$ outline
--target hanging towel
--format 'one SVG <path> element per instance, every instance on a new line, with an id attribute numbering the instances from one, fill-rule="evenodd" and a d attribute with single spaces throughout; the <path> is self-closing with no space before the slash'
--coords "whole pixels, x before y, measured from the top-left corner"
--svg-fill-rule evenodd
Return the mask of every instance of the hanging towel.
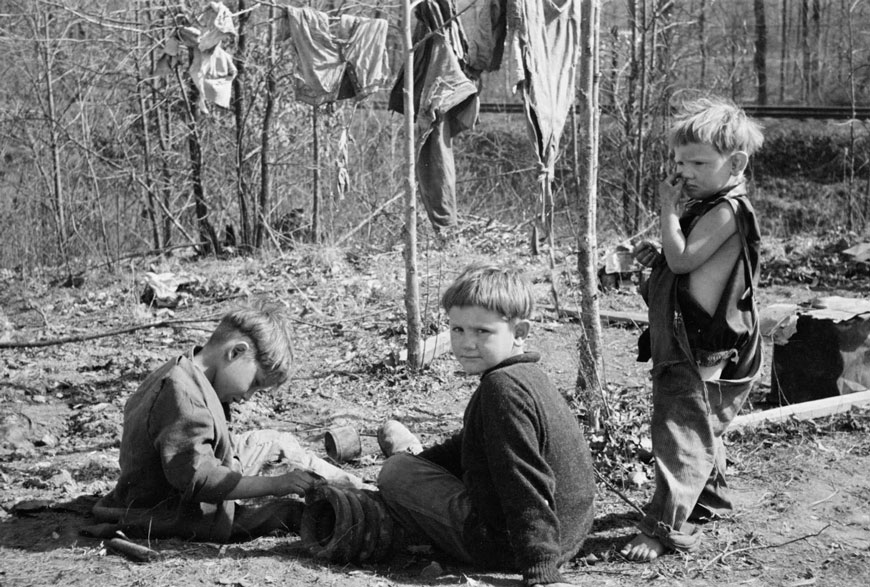
<path id="1" fill-rule="evenodd" d="M 510 0 L 508 22 L 509 37 L 512 49 L 512 78 L 515 88 L 522 92 L 529 132 L 534 142 L 539 161 L 539 181 L 541 185 L 543 206 L 551 199 L 550 190 L 561 137 L 574 98 L 576 70 L 580 47 L 580 8 L 578 0 Z"/>
<path id="2" fill-rule="evenodd" d="M 290 40 L 296 59 L 294 75 L 294 86 L 296 98 L 302 102 L 317 105 L 349 98 L 361 99 L 384 87 L 390 76 L 386 46 L 388 23 L 385 19 L 375 19 L 342 15 L 334 28 L 330 26 L 330 18 L 325 13 L 309 8 L 299 8 L 286 6 L 278 40 Z"/>

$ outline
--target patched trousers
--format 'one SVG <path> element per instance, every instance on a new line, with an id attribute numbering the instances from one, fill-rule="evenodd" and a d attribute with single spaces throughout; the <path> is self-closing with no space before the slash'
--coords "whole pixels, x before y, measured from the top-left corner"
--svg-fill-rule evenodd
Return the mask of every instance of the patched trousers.
<path id="1" fill-rule="evenodd" d="M 754 377 L 738 380 L 702 381 L 694 364 L 687 361 L 660 364 L 653 371 L 653 406 L 651 430 L 655 467 L 655 493 L 639 528 L 643 533 L 658 539 L 668 547 L 677 550 L 693 550 L 700 535 L 692 524 L 685 524 L 697 505 L 709 512 L 721 514 L 732 509 L 725 476 L 726 452 L 722 439 L 724 432 L 744 403 L 754 381 Z"/>

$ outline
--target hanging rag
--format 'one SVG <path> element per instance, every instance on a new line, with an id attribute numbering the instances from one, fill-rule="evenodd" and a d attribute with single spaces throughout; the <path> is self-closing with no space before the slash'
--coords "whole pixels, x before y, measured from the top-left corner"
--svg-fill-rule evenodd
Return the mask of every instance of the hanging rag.
<path id="1" fill-rule="evenodd" d="M 500 67 L 503 57 L 506 34 L 506 22 L 507 0 L 457 0 L 457 11 L 466 36 L 467 46 L 467 66 L 475 79 L 482 72 L 497 71 Z"/>
<path id="2" fill-rule="evenodd" d="M 417 22 L 412 38 L 414 43 L 432 33 L 414 52 L 414 112 L 417 125 L 416 154 L 416 173 L 421 197 L 429 219 L 435 229 L 440 230 L 456 224 L 455 162 L 451 140 L 460 132 L 473 127 L 477 120 L 479 111 L 478 85 L 465 73 L 466 40 L 453 0 L 425 0 L 415 10 Z M 401 70 L 390 96 L 389 109 L 404 114 L 404 70 Z"/>
<path id="3" fill-rule="evenodd" d="M 221 2 L 210 2 L 200 18 L 201 27 L 190 26 L 182 27 L 173 32 L 164 42 L 154 70 L 155 75 L 165 75 L 171 73 L 179 63 L 179 53 L 182 46 L 192 50 L 192 57 L 188 72 L 199 92 L 197 108 L 204 113 L 208 113 L 206 101 L 211 102 L 225 108 L 229 108 L 232 91 L 232 83 L 237 73 L 232 57 L 220 45 L 225 38 L 236 36 L 237 32 L 229 9 Z"/>
<path id="4" fill-rule="evenodd" d="M 578 0 L 511 0 L 508 10 L 508 37 L 511 45 L 512 81 L 516 90 L 522 91 L 528 130 L 535 144 L 539 170 L 538 178 L 541 188 L 542 216 L 548 215 L 552 204 L 551 186 L 562 133 L 574 99 L 576 70 L 580 49 L 580 6 Z"/>
<path id="5" fill-rule="evenodd" d="M 313 9 L 286 6 L 278 35 L 279 41 L 290 40 L 296 57 L 296 65 L 294 73 L 294 86 L 296 98 L 300 101 L 315 105 L 351 98 L 362 99 L 385 86 L 390 76 L 386 44 L 388 28 L 388 20 L 341 15 L 336 26 L 331 28 L 329 15 Z"/>

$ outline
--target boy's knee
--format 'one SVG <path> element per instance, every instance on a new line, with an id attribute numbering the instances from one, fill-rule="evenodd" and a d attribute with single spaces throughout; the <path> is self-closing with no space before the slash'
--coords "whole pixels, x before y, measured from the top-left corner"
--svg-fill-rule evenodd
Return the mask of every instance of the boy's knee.
<path id="1" fill-rule="evenodd" d="M 395 489 L 401 486 L 407 479 L 407 470 L 409 466 L 409 461 L 417 457 L 407 453 L 399 453 L 388 458 L 384 463 L 379 474 L 377 482 L 379 490 L 381 493 L 387 496 Z"/>

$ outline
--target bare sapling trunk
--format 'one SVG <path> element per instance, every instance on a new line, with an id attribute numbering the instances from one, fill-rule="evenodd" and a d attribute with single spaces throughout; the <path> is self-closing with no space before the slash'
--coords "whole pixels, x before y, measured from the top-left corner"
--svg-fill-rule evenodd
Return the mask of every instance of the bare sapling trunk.
<path id="1" fill-rule="evenodd" d="M 49 145 L 52 167 L 52 190 L 57 239 L 58 251 L 64 263 L 68 265 L 67 245 L 68 241 L 68 230 L 66 216 L 66 200 L 62 175 L 60 157 L 60 148 L 57 124 L 57 113 L 53 72 L 54 62 L 53 46 L 51 34 L 51 24 L 52 16 L 46 12 L 40 12 L 43 39 L 41 45 L 40 55 L 45 71 L 45 82 L 47 109 L 47 120 L 49 135 Z"/>
<path id="2" fill-rule="evenodd" d="M 248 112 L 245 86 L 247 78 L 246 50 L 247 46 L 247 23 L 250 17 L 250 13 L 247 9 L 247 0 L 238 0 L 238 13 L 237 46 L 233 58 L 237 73 L 233 81 L 233 93 L 232 106 L 235 124 L 236 150 L 235 154 L 236 172 L 236 195 L 239 207 L 239 225 L 240 239 L 239 246 L 244 250 L 249 249 L 252 245 L 250 216 L 249 211 L 249 191 L 245 155 L 245 125 Z"/>
<path id="3" fill-rule="evenodd" d="M 404 0 L 402 4 L 403 45 L 405 61 L 404 86 L 403 98 L 405 115 L 406 199 L 405 200 L 405 244 L 404 251 L 406 275 L 405 294 L 405 304 L 407 315 L 407 365 L 413 371 L 419 369 L 422 363 L 421 344 L 421 322 L 417 260 L 416 189 L 415 171 L 414 92 L 413 88 L 414 72 L 414 56 L 411 29 L 411 0 Z"/>
<path id="4" fill-rule="evenodd" d="M 762 105 L 767 105 L 767 77 L 766 62 L 767 40 L 767 28 L 763 0 L 754 0 L 755 28 L 756 35 L 754 61 L 757 83 L 757 104 Z"/>
<path id="5" fill-rule="evenodd" d="M 318 107 L 316 104 L 312 106 L 312 201 L 311 224 L 311 240 L 315 243 L 320 242 L 320 238 L 321 228 L 320 224 L 321 208 L 321 189 L 320 166 L 319 128 L 318 111 Z"/>
<path id="6" fill-rule="evenodd" d="M 276 84 L 275 73 L 276 62 L 275 31 L 276 8 L 273 4 L 269 9 L 268 46 L 268 61 L 266 77 L 266 94 L 264 100 L 264 110 L 261 135 L 260 170 L 260 188 L 259 201 L 256 222 L 256 231 L 255 245 L 258 249 L 263 246 L 266 234 L 271 196 L 271 164 L 270 160 L 272 147 L 271 138 L 271 129 L 275 103 Z"/>
<path id="7" fill-rule="evenodd" d="M 581 334 L 579 344 L 579 365 L 576 387 L 578 396 L 587 409 L 587 424 L 597 429 L 598 416 L 607 405 L 601 381 L 600 368 L 603 364 L 601 348 L 601 325 L 598 300 L 597 261 L 597 193 L 599 137 L 599 38 L 600 0 L 584 0 L 581 23 L 583 44 L 581 56 L 581 117 L 582 135 L 584 139 L 582 152 L 583 162 L 578 180 L 579 229 L 578 240 L 578 271 L 581 278 Z"/>
<path id="8" fill-rule="evenodd" d="M 188 90 L 184 90 L 185 85 L 176 69 L 176 74 L 180 87 L 183 89 L 187 114 L 188 137 L 188 149 L 190 160 L 191 181 L 194 200 L 194 207 L 199 234 L 199 240 L 204 243 L 203 253 L 208 253 L 221 254 L 221 246 L 217 234 L 209 220 L 209 208 L 206 200 L 202 177 L 203 162 L 202 157 L 202 147 L 199 132 L 201 115 L 197 104 L 199 100 L 199 91 L 191 79 Z M 193 60 L 192 49 L 189 49 L 189 60 Z"/>
<path id="9" fill-rule="evenodd" d="M 160 227 L 156 207 L 156 196 L 154 192 L 153 167 L 153 156 L 149 112 L 146 104 L 145 87 L 142 71 L 142 37 L 141 30 L 136 31 L 136 54 L 137 58 L 135 68 L 137 101 L 142 123 L 142 137 L 143 157 L 144 193 L 146 204 L 146 211 L 151 226 L 152 244 L 154 249 L 162 249 Z M 141 10 L 136 8 L 136 23 L 141 26 Z"/>

